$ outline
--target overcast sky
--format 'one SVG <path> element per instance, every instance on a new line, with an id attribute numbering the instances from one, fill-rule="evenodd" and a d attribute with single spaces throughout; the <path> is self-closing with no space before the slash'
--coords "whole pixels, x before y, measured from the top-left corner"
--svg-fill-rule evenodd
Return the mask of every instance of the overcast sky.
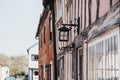
<path id="1" fill-rule="evenodd" d="M 42 12 L 43 7 L 42 6 L 42 0 L 0 0 L 0 53 L 3 53 L 9 55 L 9 56 L 14 55 L 18 55 L 22 54 L 27 55 L 26 49 L 30 47 L 32 45 L 38 41 L 35 38 L 36 31 L 38 26 L 40 15 Z"/>

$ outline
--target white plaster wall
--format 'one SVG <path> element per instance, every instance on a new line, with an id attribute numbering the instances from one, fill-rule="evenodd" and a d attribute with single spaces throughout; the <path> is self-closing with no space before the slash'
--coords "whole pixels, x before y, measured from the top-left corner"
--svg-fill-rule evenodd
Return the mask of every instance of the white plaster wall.
<path id="1" fill-rule="evenodd" d="M 0 80 L 1 80 L 1 76 L 2 78 L 1 73 L 1 68 L 2 68 L 0 64 Z"/>
<path id="2" fill-rule="evenodd" d="M 31 59 L 31 55 L 35 55 L 33 54 L 38 55 L 38 44 L 36 45 L 29 50 L 29 68 L 38 68 L 38 61 L 32 61 Z"/>
<path id="3" fill-rule="evenodd" d="M 9 77 L 9 67 L 7 66 L 2 66 L 1 69 L 1 80 L 3 80 L 7 77 Z"/>
<path id="4" fill-rule="evenodd" d="M 38 68 L 38 61 L 33 61 L 32 62 L 31 57 L 32 54 L 36 54 L 39 55 L 37 53 L 33 53 L 29 54 L 29 68 Z"/>

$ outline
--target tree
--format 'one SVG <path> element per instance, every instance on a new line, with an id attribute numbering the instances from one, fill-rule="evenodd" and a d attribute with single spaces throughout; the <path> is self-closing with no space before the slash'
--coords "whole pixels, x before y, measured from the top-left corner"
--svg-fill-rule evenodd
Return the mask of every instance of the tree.
<path id="1" fill-rule="evenodd" d="M 19 71 L 18 67 L 16 65 L 12 65 L 11 67 L 10 65 L 10 74 L 13 75 Z"/>

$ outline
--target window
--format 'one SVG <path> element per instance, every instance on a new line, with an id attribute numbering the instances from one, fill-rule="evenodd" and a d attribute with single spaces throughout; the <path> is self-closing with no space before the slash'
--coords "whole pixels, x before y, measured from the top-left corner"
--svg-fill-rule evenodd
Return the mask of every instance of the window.
<path id="1" fill-rule="evenodd" d="M 39 51 L 41 46 L 41 41 L 39 37 Z"/>
<path id="2" fill-rule="evenodd" d="M 52 15 L 51 13 L 49 20 L 50 21 L 49 24 L 49 31 L 50 33 L 49 32 L 50 36 L 50 42 L 52 39 L 52 30 L 53 24 Z"/>
<path id="3" fill-rule="evenodd" d="M 38 55 L 31 55 L 31 60 L 34 61 L 38 61 Z"/>
<path id="4" fill-rule="evenodd" d="M 57 21 L 62 15 L 62 0 L 57 0 L 57 5 L 56 3 L 57 9 Z"/>
<path id="5" fill-rule="evenodd" d="M 112 6 L 112 0 L 110 0 L 110 9 Z"/>
<path id="6" fill-rule="evenodd" d="M 88 8 L 89 20 L 89 26 L 91 23 L 91 10 L 92 0 L 89 0 L 88 3 Z M 82 19 L 80 20 L 82 21 Z M 81 14 L 81 16 L 82 16 L 82 15 Z M 82 23 L 83 22 L 81 22 L 81 23 Z"/>
<path id="7" fill-rule="evenodd" d="M 90 45 L 88 48 L 88 79 L 91 80 L 116 80 L 120 79 L 119 72 L 120 68 L 118 66 L 120 65 L 119 60 L 120 60 L 118 56 L 118 36 L 116 36 L 118 35 L 114 36 L 99 42 L 93 45 Z"/>
<path id="8" fill-rule="evenodd" d="M 45 36 L 46 38 L 45 34 L 46 36 L 45 29 L 45 25 L 44 28 L 44 44 L 45 42 Z"/>
<path id="9" fill-rule="evenodd" d="M 7 69 L 6 74 L 8 74 L 8 70 Z"/>
<path id="10" fill-rule="evenodd" d="M 99 9 L 100 5 L 99 7 L 100 3 L 100 0 L 97 0 L 97 5 L 96 16 L 96 20 L 100 19 L 99 18 Z"/>
<path id="11" fill-rule="evenodd" d="M 41 34 L 41 44 L 40 44 L 42 48 L 42 32 Z"/>
<path id="12" fill-rule="evenodd" d="M 51 64 L 48 65 L 48 70 L 47 74 L 48 76 L 48 80 L 51 80 L 51 74 L 52 76 L 51 71 Z"/>

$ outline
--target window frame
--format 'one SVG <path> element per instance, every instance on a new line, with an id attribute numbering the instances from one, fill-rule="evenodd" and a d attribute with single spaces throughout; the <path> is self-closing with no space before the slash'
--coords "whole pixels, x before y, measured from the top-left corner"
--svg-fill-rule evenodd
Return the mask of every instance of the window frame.
<path id="1" fill-rule="evenodd" d="M 119 69 L 119 68 L 116 67 L 117 63 L 116 64 L 117 58 L 115 57 L 117 57 L 116 53 L 118 53 L 118 43 L 117 45 L 118 41 L 118 37 L 120 36 L 116 35 L 113 35 L 115 36 L 108 37 L 107 39 L 101 40 L 96 43 L 92 44 L 88 46 L 88 79 L 92 80 L 101 79 L 107 79 L 107 80 L 109 79 L 118 78 L 117 73 Z M 94 53 L 93 56 L 90 56 L 90 53 L 92 53 L 91 48 L 92 47 L 95 46 L 93 53 Z M 89 60 L 93 58 L 94 59 L 93 62 L 95 63 L 91 64 L 90 65 L 91 61 Z M 100 62 L 97 62 L 97 60 L 100 56 Z M 94 73 L 91 73 L 91 69 L 92 71 Z M 115 51 L 115 47 L 116 45 L 116 49 Z M 95 67 L 98 66 L 98 68 Z M 114 76 L 113 74 L 114 72 Z"/>
<path id="2" fill-rule="evenodd" d="M 53 18 L 52 14 L 50 14 L 49 21 L 49 42 L 52 42 L 52 37 L 53 37 L 52 35 L 53 31 L 52 33 L 53 25 Z"/>
<path id="3" fill-rule="evenodd" d="M 32 54 L 31 57 L 31 61 L 38 61 L 38 55 L 36 54 Z"/>

